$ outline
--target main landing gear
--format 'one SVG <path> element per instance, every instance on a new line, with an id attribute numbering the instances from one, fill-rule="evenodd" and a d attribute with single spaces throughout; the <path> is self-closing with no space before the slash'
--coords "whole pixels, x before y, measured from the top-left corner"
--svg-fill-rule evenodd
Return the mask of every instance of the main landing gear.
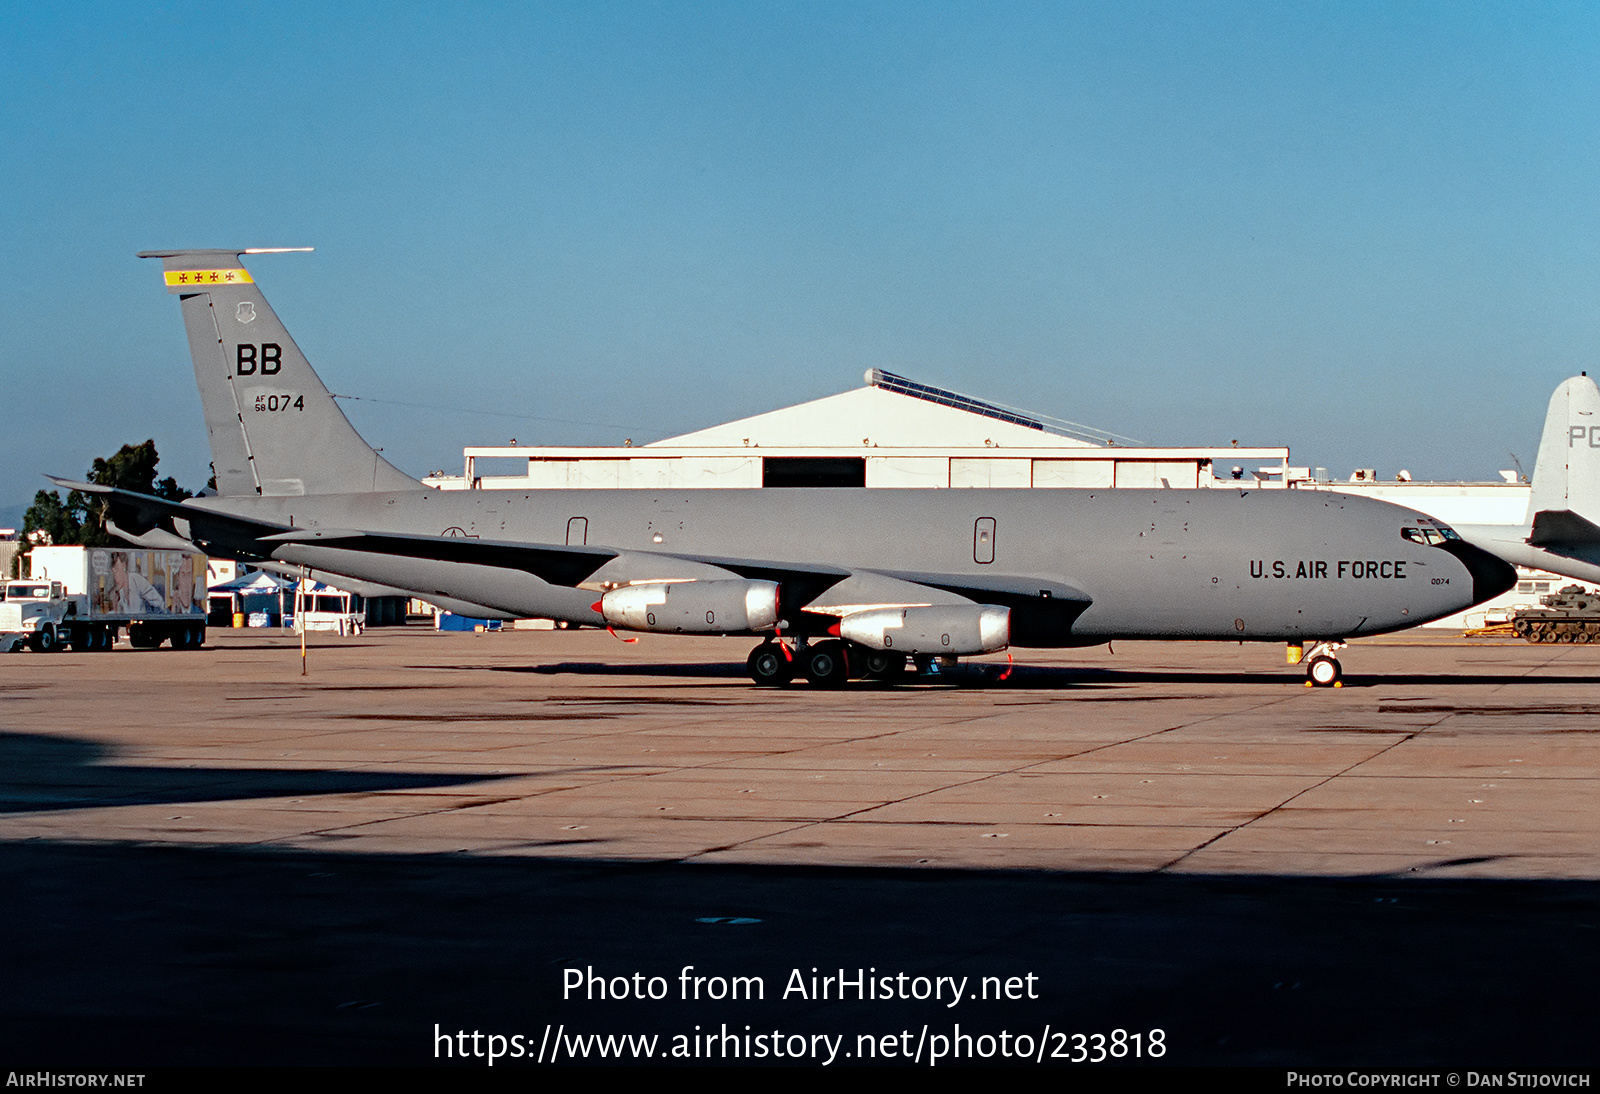
<path id="1" fill-rule="evenodd" d="M 756 647 L 747 658 L 747 672 L 756 684 L 767 686 L 783 686 L 794 676 L 793 653 L 782 643 L 767 641 Z"/>
<path id="2" fill-rule="evenodd" d="M 1338 650 L 1345 648 L 1346 642 L 1318 642 L 1304 650 L 1301 660 L 1306 668 L 1307 676 L 1306 687 L 1342 687 L 1342 668 L 1335 655 Z"/>
<path id="3" fill-rule="evenodd" d="M 803 639 L 791 641 L 767 640 L 752 650 L 747 660 L 747 673 L 757 685 L 781 687 L 800 675 L 815 687 L 832 689 L 844 686 L 849 679 L 864 677 L 892 684 L 903 680 L 907 672 L 907 657 L 835 639 L 828 639 L 812 643 Z"/>

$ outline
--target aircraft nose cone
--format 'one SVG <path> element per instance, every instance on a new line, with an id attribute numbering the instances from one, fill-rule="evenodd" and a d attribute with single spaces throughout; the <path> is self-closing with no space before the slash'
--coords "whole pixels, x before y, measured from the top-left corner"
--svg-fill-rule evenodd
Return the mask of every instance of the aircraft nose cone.
<path id="1" fill-rule="evenodd" d="M 1462 540 L 1448 540 L 1441 546 L 1453 555 L 1467 568 L 1473 579 L 1473 603 L 1477 604 L 1491 599 L 1510 589 L 1516 584 L 1517 574 L 1514 567 L 1502 559 Z"/>

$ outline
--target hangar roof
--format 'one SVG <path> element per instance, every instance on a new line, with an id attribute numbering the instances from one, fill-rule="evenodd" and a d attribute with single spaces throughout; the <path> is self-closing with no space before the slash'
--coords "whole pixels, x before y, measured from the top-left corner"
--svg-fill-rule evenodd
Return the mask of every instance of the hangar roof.
<path id="1" fill-rule="evenodd" d="M 645 448 L 763 447 L 767 448 L 922 447 L 961 448 L 1012 447 L 1079 449 L 1098 446 L 1093 442 L 1064 434 L 1072 424 L 988 403 L 873 369 L 867 375 L 868 386 L 654 442 Z"/>

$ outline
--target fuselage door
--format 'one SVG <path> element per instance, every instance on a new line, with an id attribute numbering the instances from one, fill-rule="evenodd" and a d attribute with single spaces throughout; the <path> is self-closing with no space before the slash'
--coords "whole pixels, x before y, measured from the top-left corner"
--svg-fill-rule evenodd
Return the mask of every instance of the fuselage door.
<path id="1" fill-rule="evenodd" d="M 587 533 L 587 518 L 581 517 L 573 517 L 567 522 L 566 544 L 570 546 L 579 546 L 586 545 Z"/>
<path id="2" fill-rule="evenodd" d="M 979 517 L 975 523 L 973 550 L 974 561 L 981 564 L 988 564 L 994 562 L 995 548 L 996 520 L 992 517 Z"/>

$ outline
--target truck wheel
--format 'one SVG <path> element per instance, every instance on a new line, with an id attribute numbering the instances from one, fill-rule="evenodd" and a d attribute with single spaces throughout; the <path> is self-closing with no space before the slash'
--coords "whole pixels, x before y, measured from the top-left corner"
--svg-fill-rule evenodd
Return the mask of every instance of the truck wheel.
<path id="1" fill-rule="evenodd" d="M 204 624 L 196 624 L 191 627 L 191 648 L 196 649 L 200 649 L 204 647 L 206 635 L 206 628 Z"/>
<path id="2" fill-rule="evenodd" d="M 85 652 L 94 649 L 94 636 L 91 628 L 82 625 L 71 628 L 65 640 L 65 644 L 69 645 L 73 652 Z"/>
<path id="3" fill-rule="evenodd" d="M 59 648 L 55 629 L 53 625 L 47 624 L 34 634 L 35 635 L 31 642 L 32 649 L 36 652 L 45 653 L 56 652 Z"/>

